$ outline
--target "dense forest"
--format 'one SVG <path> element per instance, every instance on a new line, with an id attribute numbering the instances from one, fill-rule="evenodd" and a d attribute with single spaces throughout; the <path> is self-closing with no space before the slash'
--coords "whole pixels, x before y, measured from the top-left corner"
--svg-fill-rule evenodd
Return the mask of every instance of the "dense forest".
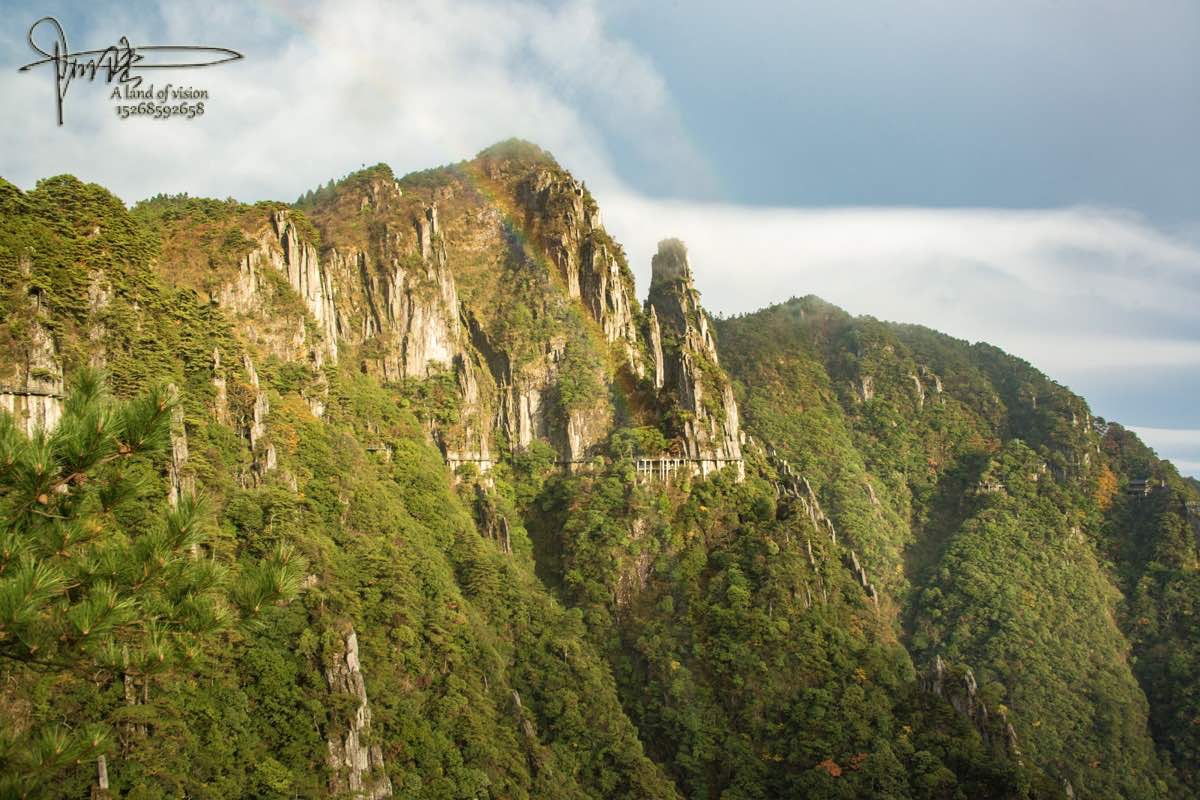
<path id="1" fill-rule="evenodd" d="M 645 301 L 589 190 L 535 145 L 509 140 L 459 163 L 398 178 L 382 163 L 307 192 L 294 204 L 161 196 L 127 207 L 104 188 L 59 175 L 26 190 L 0 182 L 0 797 L 720 798 L 1181 798 L 1200 785 L 1200 489 L 1119 424 L 1092 416 L 1085 400 L 1016 357 L 921 328 L 853 316 L 810 295 L 728 320 L 705 313 L 683 242 L 661 243 Z"/>

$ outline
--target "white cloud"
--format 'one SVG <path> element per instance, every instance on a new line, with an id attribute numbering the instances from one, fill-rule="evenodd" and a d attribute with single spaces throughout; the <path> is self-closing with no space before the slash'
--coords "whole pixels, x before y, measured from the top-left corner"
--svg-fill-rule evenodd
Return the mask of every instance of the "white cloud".
<path id="1" fill-rule="evenodd" d="M 688 243 L 693 265 L 708 308 L 726 313 L 745 312 L 794 295 L 816 294 L 851 311 L 898 321 L 924 324 L 962 338 L 989 341 L 1026 358 L 1059 378 L 1136 366 L 1200 367 L 1200 249 L 1122 212 L 1093 209 L 1034 210 L 845 208 L 841 209 L 768 209 L 656 201 L 630 193 L 600 197 L 609 229 L 625 244 L 642 281 L 648 280 L 649 257 L 661 237 L 678 236 Z"/>
<path id="2" fill-rule="evenodd" d="M 1200 429 L 1183 429 L 1131 426 L 1130 429 L 1137 433 L 1144 441 L 1154 447 L 1168 447 L 1193 449 L 1200 453 Z"/>
<path id="3" fill-rule="evenodd" d="M 400 172 L 458 160 L 513 134 L 537 141 L 594 185 L 616 184 L 609 151 L 613 142 L 646 153 L 674 153 L 673 167 L 680 178 L 705 171 L 682 129 L 663 82 L 648 60 L 607 30 L 597 6 L 588 0 L 573 0 L 552 9 L 531 0 L 503 4 L 481 0 L 416 0 L 400 4 L 379 0 L 349 4 L 326 1 L 282 6 L 276 15 L 239 3 L 163 4 L 160 19 L 123 19 L 124 28 L 79 32 L 63 17 L 72 48 L 103 46 L 119 30 L 136 43 L 202 40 L 242 51 L 246 60 L 211 69 L 156 74 L 153 79 L 206 87 L 211 93 L 204 118 L 188 121 L 118 120 L 107 98 L 110 87 L 76 81 L 66 99 L 67 126 L 54 127 L 51 76 L 0 70 L 0 93 L 9 108 L 22 110 L 0 126 L 0 175 L 21 185 L 64 171 L 102 183 L 130 201 L 162 191 L 257 199 L 292 199 L 307 189 L 366 164 L 385 160 Z M 22 36 L 9 29 L 0 34 L 0 49 L 14 65 L 33 60 Z"/>
<path id="4" fill-rule="evenodd" d="M 1144 442 L 1155 450 L 1161 457 L 1170 459 L 1182 474 L 1200 478 L 1200 429 L 1180 428 L 1165 428 L 1130 426 L 1130 430 L 1134 431 Z"/>
<path id="5" fill-rule="evenodd" d="M 1172 461 L 1180 472 L 1181 474 L 1200 479 L 1200 460 L 1173 460 Z"/>
<path id="6" fill-rule="evenodd" d="M 552 8 L 533 0 L 499 3 L 486 0 L 430 0 L 254 5 L 216 0 L 201 5 L 164 3 L 159 19 L 105 17 L 105 30 L 75 31 L 65 18 L 73 47 L 97 47 L 125 32 L 136 42 L 204 42 L 241 49 L 246 61 L 168 78 L 210 89 L 208 112 L 200 121 L 117 120 L 102 86 L 76 83 L 67 98 L 67 126 L 53 126 L 50 77 L 0 70 L 0 93 L 13 113 L 0 128 L 0 175 L 25 187 L 47 175 L 68 172 L 106 185 L 129 202 L 161 191 L 284 201 L 362 165 L 386 160 L 400 173 L 470 156 L 497 140 L 516 134 L 545 146 L 597 193 L 610 231 L 625 244 L 645 292 L 651 255 L 659 239 L 675 235 L 688 242 L 699 284 L 710 309 L 732 314 L 812 292 L 853 312 L 928 325 L 965 339 L 992 341 L 1071 385 L 1111 378 L 1134 366 L 1197 371 L 1200 361 L 1200 247 L 1121 211 L 1083 208 L 1036 210 L 883 208 L 762 208 L 653 199 L 635 192 L 619 179 L 613 153 L 650 162 L 703 193 L 712 183 L 682 124 L 666 83 L 647 56 L 611 32 L 604 7 L 592 0 L 570 0 Z M 11 65 L 31 60 L 21 31 L 0 29 L 0 52 Z"/>

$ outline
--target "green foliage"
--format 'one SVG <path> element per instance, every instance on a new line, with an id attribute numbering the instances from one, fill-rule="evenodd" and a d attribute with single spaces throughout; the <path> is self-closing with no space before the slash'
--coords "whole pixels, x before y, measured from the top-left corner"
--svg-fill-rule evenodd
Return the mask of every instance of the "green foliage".
<path id="1" fill-rule="evenodd" d="M 342 194 L 360 191 L 375 181 L 395 182 L 395 177 L 390 167 L 384 162 L 349 174 L 338 181 L 330 180 L 327 184 L 308 191 L 299 197 L 295 204 L 300 210 L 312 210 L 328 204 Z M 318 241 L 311 239 L 315 246 Z"/>
<path id="2" fill-rule="evenodd" d="M 759 479 L 736 485 L 725 477 L 695 483 L 679 502 L 652 491 L 632 489 L 620 461 L 607 473 L 552 482 L 546 492 L 549 529 L 560 530 L 562 587 L 571 604 L 581 609 L 591 637 L 607 653 L 628 709 L 652 755 L 668 767 L 687 797 L 956 797 L 1021 797 L 1017 773 L 983 748 L 976 735 L 935 698 L 917 695 L 912 668 L 902 647 L 888 637 L 861 590 L 838 563 L 838 552 L 807 518 L 777 511 L 772 487 Z M 628 452 L 640 432 L 613 436 L 619 452 Z"/>
<path id="3" fill-rule="evenodd" d="M 578 622 L 539 586 L 514 501 L 532 496 L 554 467 L 554 453 L 536 445 L 513 459 L 511 480 L 495 498 L 498 512 L 512 521 L 510 556 L 477 531 L 415 413 L 440 425 L 453 422 L 457 394 L 449 374 L 386 389 L 349 366 L 323 374 L 328 412 L 316 421 L 301 395 L 317 386 L 309 370 L 255 353 L 262 390 L 271 393 L 270 431 L 280 464 L 274 473 L 255 472 L 240 420 L 250 399 L 239 364 L 243 348 L 229 318 L 188 289 L 171 289 L 153 272 L 157 233 L 169 237 L 168 248 L 199 245 L 204 267 L 230 259 L 269 209 L 162 197 L 130 214 L 103 191 L 62 178 L 27 194 L 0 183 L 0 269 L 5 270 L 5 349 L 28 329 L 27 285 L 40 292 L 40 324 L 50 326 L 70 372 L 89 356 L 89 330 L 100 321 L 113 385 L 124 396 L 169 379 L 184 388 L 183 412 L 189 447 L 188 470 L 209 498 L 211 526 L 196 527 L 161 517 L 165 430 L 128 419 L 128 430 L 157 448 L 119 462 L 135 492 L 101 479 L 82 484 L 81 508 L 103 519 L 106 541 L 132 550 L 117 560 L 123 572 L 165 554 L 163 586 L 155 594 L 145 628 L 168 631 L 143 646 L 137 621 L 122 622 L 131 662 L 144 650 L 190 656 L 169 671 L 131 672 L 134 701 L 124 695 L 124 646 L 119 680 L 95 669 L 66 671 L 17 663 L 0 689 L 6 774 L 59 771 L 59 787 L 66 796 L 86 794 L 95 774 L 89 756 L 106 748 L 113 794 L 125 796 L 327 796 L 330 779 L 327 739 L 343 736 L 356 712 L 356 700 L 331 689 L 324 672 L 341 651 L 341 632 L 356 629 L 373 718 L 371 741 L 381 744 L 398 796 L 674 797 L 669 780 L 643 755 L 636 731 L 620 707 L 608 667 L 584 641 Z M 258 608 L 255 624 L 223 627 L 210 636 L 183 626 L 169 603 L 186 602 L 233 612 Z M 300 576 L 273 568 L 272 554 L 291 552 L 310 563 L 303 602 L 277 608 L 270 589 L 292 590 Z M 45 598 L 77 621 L 108 606 L 99 595 L 72 591 Z M 44 626 L 49 611 L 31 618 L 17 601 L 25 639 L 6 638 L 4 647 L 28 656 L 24 641 L 71 628 Z M 214 416 L 213 349 L 222 354 L 232 428 Z M 207 532 L 197 560 L 162 548 L 181 530 Z M 202 567 L 217 574 L 211 601 L 188 574 Z M 99 279 L 109 290 L 108 306 L 94 308 L 88 291 Z M 72 736 L 60 748 L 49 720 L 70 720 Z M 56 650 L 89 653 L 77 636 L 54 644 Z M 68 414 L 59 432 L 90 430 Z M 105 249 L 87 250 L 96 223 Z M 91 741 L 90 719 L 112 733 Z M 113 510 L 100 512 L 102 494 Z"/>
<path id="4" fill-rule="evenodd" d="M 56 430 L 27 437 L 6 413 L 0 413 L 0 654 L 8 680 L 23 674 L 7 670 L 13 663 L 73 676 L 84 674 L 139 680 L 195 659 L 207 639 L 231 626 L 239 611 L 255 615 L 265 605 L 296 596 L 304 563 L 283 548 L 270 560 L 248 565 L 234 581 L 227 578 L 225 565 L 201 553 L 206 539 L 204 506 L 185 495 L 173 509 L 155 512 L 148 505 L 146 465 L 165 454 L 174 402 L 165 387 L 121 404 L 109 399 L 97 374 L 80 372 Z M 100 748 L 107 741 L 100 720 L 85 720 L 81 731 L 50 724 L 14 739 L 7 730 L 0 753 L 8 788 L 26 792 L 50 782 L 64 768 Z"/>
<path id="5" fill-rule="evenodd" d="M 730 376 L 747 432 L 745 481 L 681 474 L 668 484 L 640 482 L 632 459 L 664 453 L 683 412 L 616 367 L 625 357 L 566 290 L 552 255 L 576 200 L 530 191 L 545 176 L 569 178 L 545 151 L 515 139 L 484 151 L 477 160 L 404 177 L 379 164 L 303 195 L 290 213 L 303 239 L 372 254 L 436 200 L 481 389 L 545 383 L 555 425 L 580 412 L 616 422 L 596 461 L 564 471 L 546 441 L 510 450 L 500 430 L 492 444 L 502 463 L 449 475 L 431 438 L 453 436 L 496 410 L 462 405 L 455 370 L 382 386 L 371 365 L 394 354 L 395 340 L 379 335 L 322 368 L 267 351 L 271 325 L 314 324 L 284 278 L 268 269 L 262 311 L 237 320 L 207 299 L 223 287 L 280 205 L 159 196 L 128 210 L 103 189 L 60 176 L 26 193 L 0 180 L 0 378 L 24 360 L 40 325 L 80 385 L 55 433 L 27 438 L 0 421 L 0 757 L 5 777 L 29 790 L 52 775 L 59 795 L 87 794 L 96 752 L 106 752 L 115 796 L 322 797 L 330 793 L 329 743 L 344 737 L 360 705 L 333 677 L 354 631 L 377 744 L 397 797 L 1064 798 L 1063 778 L 1083 797 L 1180 797 L 1200 764 L 1198 669 L 1195 488 L 1117 425 L 1100 438 L 1083 401 L 1018 359 L 921 328 L 854 317 L 811 297 L 748 316 L 715 321 L 723 366 L 699 359 L 707 404 Z M 1022 764 L 1000 751 L 994 731 L 918 687 L 916 667 L 938 655 L 974 669 L 988 708 L 1004 706 L 1020 737 Z M 164 511 L 167 427 L 174 401 L 158 385 L 178 385 L 190 476 L 208 499 Z M 269 438 L 279 463 L 269 470 L 247 442 L 246 418 L 260 390 L 270 399 Z M 779 490 L 778 456 L 806 479 L 837 538 L 809 504 Z M 621 247 L 599 228 L 580 244 L 612 255 L 632 297 L 632 278 Z M 105 358 L 118 403 L 79 367 Z M 1165 483 L 1144 498 L 1122 494 L 1134 477 Z M 858 559 L 880 594 L 876 605 L 849 567 Z M 261 385 L 249 386 L 241 356 L 253 356 Z M 417 255 L 389 253 L 411 272 Z M 498 224 L 474 228 L 482 209 Z M 302 601 L 279 606 L 304 583 Z"/>
<path id="6" fill-rule="evenodd" d="M 523 165 L 540 165 L 557 168 L 558 164 L 551 154 L 531 142 L 517 138 L 510 138 L 483 150 L 477 155 L 477 159 L 484 162 L 493 161 L 510 161 L 517 162 Z"/>
<path id="7" fill-rule="evenodd" d="M 922 616 L 913 639 L 916 651 L 929 657 L 940 652 L 952 661 L 974 664 L 981 682 L 997 681 L 1006 687 L 1001 702 L 1015 713 L 1024 751 L 1053 774 L 1069 779 L 1078 791 L 1101 796 L 1144 797 L 1162 796 L 1153 783 L 1163 772 L 1146 731 L 1147 703 L 1125 661 L 1125 642 L 1111 616 L 1118 595 L 1081 535 L 1071 532 L 1071 521 L 1040 486 L 1038 458 L 1027 446 L 1015 441 L 1000 453 L 984 474 L 1006 486 L 1003 491 L 987 495 L 950 544 L 922 597 Z"/>
<path id="8" fill-rule="evenodd" d="M 1187 505 L 1200 499 L 1193 482 L 1181 480 L 1171 465 L 1160 461 L 1135 435 L 1114 423 L 1108 423 L 1103 446 L 1118 482 L 1125 485 L 1132 479 L 1150 479 L 1164 484 L 1148 496 L 1117 494 L 1108 512 L 1098 541 L 1104 554 L 1111 560 L 1126 598 L 1120 620 L 1132 644 L 1134 671 L 1149 698 L 1151 728 L 1174 763 L 1184 785 L 1195 785 L 1200 778 L 1200 687 L 1195 676 L 1200 673 L 1200 636 L 1195 621 L 1200 610 L 1200 553 L 1200 514 Z"/>
<path id="9" fill-rule="evenodd" d="M 446 429 L 458 422 L 461 411 L 462 399 L 459 390 L 455 373 L 449 369 L 435 370 L 424 379 L 410 379 L 403 382 L 399 388 L 400 394 L 419 419 L 438 425 L 442 429 Z"/>
<path id="10" fill-rule="evenodd" d="M 603 363 L 587 334 L 587 330 L 578 312 L 573 309 L 565 324 L 569 335 L 555 381 L 553 398 L 559 419 L 565 421 L 573 411 L 595 407 L 599 402 L 606 399 L 601 381 Z"/>
<path id="11" fill-rule="evenodd" d="M 1085 403 L 1023 362 L 986 345 L 971 345 L 916 326 L 897 326 L 850 316 L 814 298 L 803 298 L 752 315 L 718 322 L 725 361 L 739 382 L 747 428 L 776 447 L 809 479 L 840 533 L 861 552 L 871 574 L 896 594 L 910 651 L 919 664 L 940 654 L 954 663 L 971 664 L 994 702 L 1007 706 L 1027 759 L 1046 774 L 1031 777 L 1036 792 L 1068 778 L 1076 791 L 1095 796 L 1166 797 L 1175 780 L 1155 746 L 1181 733 L 1186 710 L 1168 721 L 1166 693 L 1186 691 L 1181 683 L 1158 680 L 1166 671 L 1127 659 L 1128 641 L 1139 642 L 1135 618 L 1125 621 L 1118 587 L 1138 580 L 1110 572 L 1110 563 L 1145 564 L 1147 537 L 1115 517 L 1128 503 L 1112 503 L 1115 474 L 1159 475 L 1153 455 L 1125 447 L 1129 468 L 1103 463 Z M 1174 536 L 1176 555 L 1190 553 L 1185 537 Z"/>

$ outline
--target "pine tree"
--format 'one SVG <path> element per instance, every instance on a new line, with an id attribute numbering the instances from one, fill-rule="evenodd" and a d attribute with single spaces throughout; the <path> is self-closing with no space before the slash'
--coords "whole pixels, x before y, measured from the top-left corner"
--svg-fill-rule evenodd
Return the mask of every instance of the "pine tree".
<path id="1" fill-rule="evenodd" d="M 99 373 L 87 370 L 78 376 L 56 429 L 27 436 L 6 413 L 0 412 L 0 681 L 18 681 L 36 672 L 107 675 L 113 680 L 138 681 L 186 666 L 205 645 L 267 605 L 296 596 L 304 570 L 302 559 L 285 547 L 239 573 L 205 550 L 208 518 L 204 502 L 185 495 L 172 509 L 152 485 L 170 442 L 170 416 L 177 401 L 172 390 L 162 386 L 126 403 L 109 397 Z M 0 730 L 0 797 L 33 795 L 63 769 L 107 750 L 109 735 L 101 720 L 74 720 L 72 725 L 30 723 L 19 728 L 9 719 Z"/>

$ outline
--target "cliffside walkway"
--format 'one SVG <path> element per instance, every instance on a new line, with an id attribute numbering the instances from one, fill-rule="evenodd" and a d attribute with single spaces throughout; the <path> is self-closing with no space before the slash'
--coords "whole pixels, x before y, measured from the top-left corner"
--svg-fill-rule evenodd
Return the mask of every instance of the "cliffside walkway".
<path id="1" fill-rule="evenodd" d="M 65 394 L 25 387 L 20 388 L 0 385 L 0 395 L 8 395 L 26 397 L 46 397 L 60 399 L 64 398 Z"/>
<path id="2" fill-rule="evenodd" d="M 636 472 L 638 476 L 664 481 L 671 480 L 678 472 L 685 471 L 692 475 L 705 475 L 728 466 L 742 464 L 744 459 L 718 458 L 701 458 L 662 456 L 658 457 L 643 457 L 635 459 Z"/>
<path id="3" fill-rule="evenodd" d="M 669 481 L 682 471 L 691 475 L 706 475 L 728 466 L 735 466 L 743 463 L 743 459 L 664 456 L 656 457 L 638 457 L 634 459 L 636 473 L 639 478 Z M 483 455 L 477 452 L 464 453 L 451 451 L 443 455 L 451 469 L 467 462 L 481 466 L 481 471 L 485 471 L 496 463 L 496 457 Z M 559 458 L 554 461 L 555 465 L 569 467 L 578 465 L 595 463 L 596 457 L 570 459 Z"/>

